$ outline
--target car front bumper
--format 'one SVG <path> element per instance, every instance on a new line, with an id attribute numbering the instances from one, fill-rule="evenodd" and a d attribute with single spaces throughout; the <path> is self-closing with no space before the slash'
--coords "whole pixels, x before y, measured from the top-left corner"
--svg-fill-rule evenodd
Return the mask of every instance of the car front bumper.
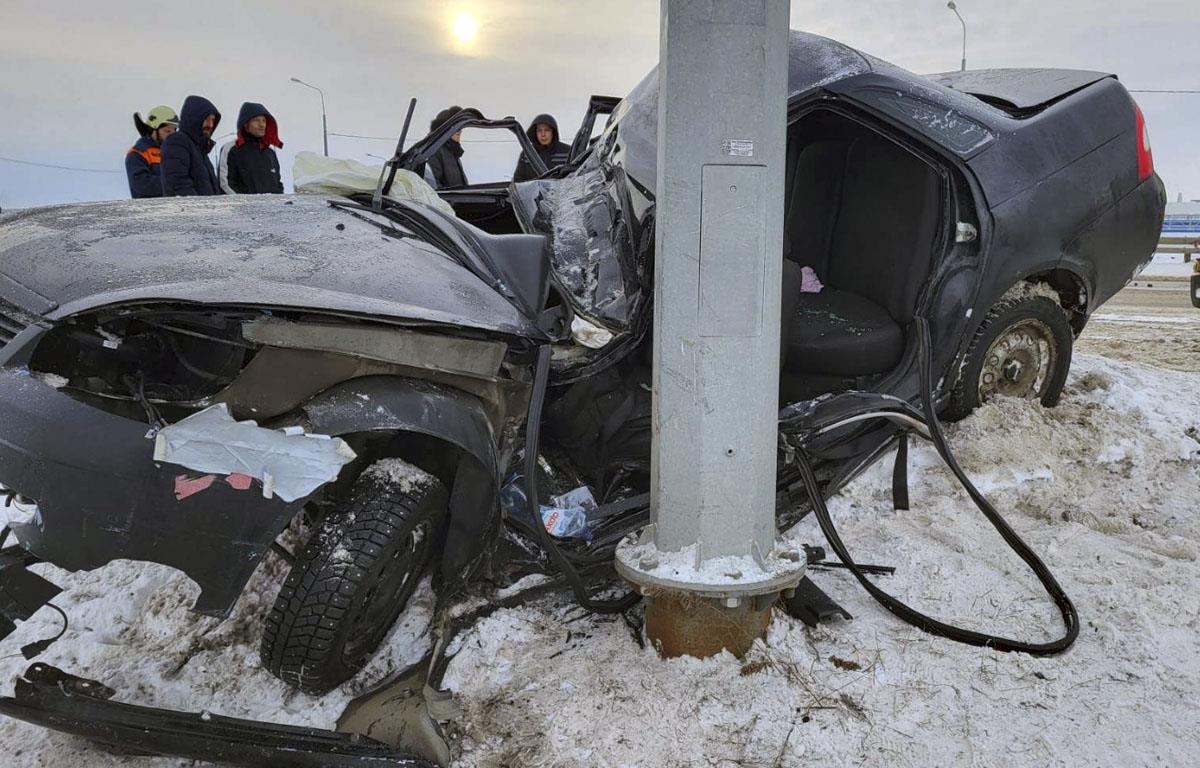
<path id="1" fill-rule="evenodd" d="M 111 701 L 116 692 L 99 682 L 78 677 L 41 663 L 33 665 L 15 684 L 14 696 L 0 698 L 0 714 L 99 742 L 121 750 L 143 754 L 187 757 L 195 760 L 256 767 L 365 768 L 369 766 L 387 766 L 391 768 L 433 768 L 432 764 L 360 735 L 232 718 L 208 713 L 188 713 Z"/>
<path id="2" fill-rule="evenodd" d="M 119 558 L 157 562 L 181 570 L 202 589 L 193 609 L 210 616 L 226 616 L 270 545 L 298 511 L 304 500 L 289 503 L 263 497 L 259 486 L 212 476 L 200 476 L 182 467 L 153 461 L 154 441 L 147 424 L 123 418 L 80 402 L 31 375 L 26 368 L 0 367 L 0 485 L 38 503 L 32 521 L 11 525 L 20 545 L 40 559 L 69 570 L 91 570 Z"/>

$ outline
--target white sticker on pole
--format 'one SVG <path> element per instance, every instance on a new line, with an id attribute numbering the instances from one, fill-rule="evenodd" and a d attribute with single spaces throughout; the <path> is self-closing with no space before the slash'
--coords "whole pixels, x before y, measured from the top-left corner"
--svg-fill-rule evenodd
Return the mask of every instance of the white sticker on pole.
<path id="1" fill-rule="evenodd" d="M 745 139 L 732 139 L 728 138 L 722 140 L 722 150 L 723 154 L 733 157 L 754 157 L 754 141 Z"/>

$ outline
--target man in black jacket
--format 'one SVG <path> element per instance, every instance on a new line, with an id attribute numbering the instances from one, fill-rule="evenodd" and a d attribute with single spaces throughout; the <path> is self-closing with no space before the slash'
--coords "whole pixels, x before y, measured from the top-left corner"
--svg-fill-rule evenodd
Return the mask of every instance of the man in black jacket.
<path id="1" fill-rule="evenodd" d="M 570 147 L 559 140 L 558 126 L 554 117 L 547 113 L 536 116 L 526 132 L 546 167 L 552 169 L 565 163 L 569 157 Z M 526 156 L 522 154 L 514 172 L 513 181 L 517 182 L 535 179 L 538 175 Z"/>
<path id="2" fill-rule="evenodd" d="M 283 144 L 279 139 L 277 121 L 262 104 L 248 102 L 243 104 L 239 113 L 237 138 L 222 147 L 219 163 L 219 179 L 222 190 L 227 194 L 282 194 L 284 190 L 281 178 L 279 160 L 272 146 L 282 148 Z"/>
<path id="3" fill-rule="evenodd" d="M 163 196 L 201 196 L 222 194 L 214 168 L 208 156 L 214 145 L 211 137 L 221 119 L 220 113 L 210 101 L 200 96 L 190 95 L 185 101 L 181 110 L 179 130 L 166 138 L 162 146 L 161 165 Z"/>
<path id="4" fill-rule="evenodd" d="M 460 141 L 462 131 L 457 131 L 429 159 L 426 165 L 426 178 L 435 189 L 466 186 L 468 182 L 461 160 L 464 151 Z M 452 106 L 441 111 L 431 122 L 431 132 L 435 131 L 463 109 L 458 106 Z M 467 110 L 477 114 L 476 110 Z"/>

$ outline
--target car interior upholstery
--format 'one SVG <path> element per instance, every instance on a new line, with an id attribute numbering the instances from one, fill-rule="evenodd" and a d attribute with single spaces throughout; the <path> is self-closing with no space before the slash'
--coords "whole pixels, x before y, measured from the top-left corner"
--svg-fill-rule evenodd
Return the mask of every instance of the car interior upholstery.
<path id="1" fill-rule="evenodd" d="M 785 195 L 785 215 L 781 400 L 791 403 L 829 392 L 864 386 L 893 369 L 901 360 L 921 289 L 929 275 L 941 225 L 941 187 L 938 173 L 929 164 L 900 145 L 850 119 L 829 111 L 818 110 L 789 125 Z M 811 267 L 825 287 L 818 293 L 801 293 L 801 267 Z"/>

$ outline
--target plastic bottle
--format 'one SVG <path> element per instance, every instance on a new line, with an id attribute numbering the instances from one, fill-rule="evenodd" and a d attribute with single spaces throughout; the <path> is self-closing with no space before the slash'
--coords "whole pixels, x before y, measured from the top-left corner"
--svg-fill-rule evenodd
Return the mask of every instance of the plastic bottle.
<path id="1" fill-rule="evenodd" d="M 590 541 L 591 533 L 588 527 L 587 511 L 580 507 L 560 507 L 539 505 L 543 524 L 550 535 L 559 538 L 581 538 Z M 527 497 L 525 493 L 522 474 L 513 474 L 499 493 L 502 510 L 507 514 L 527 518 L 528 513 Z"/>

